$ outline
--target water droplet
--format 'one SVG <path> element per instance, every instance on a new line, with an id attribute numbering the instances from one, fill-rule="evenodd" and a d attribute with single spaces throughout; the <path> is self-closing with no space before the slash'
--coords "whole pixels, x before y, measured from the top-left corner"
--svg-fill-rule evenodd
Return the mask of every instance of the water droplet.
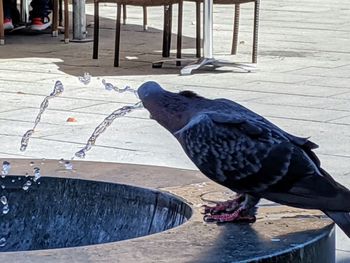
<path id="1" fill-rule="evenodd" d="M 30 176 L 29 175 L 26 171 L 25 176 L 26 177 Z"/>
<path id="2" fill-rule="evenodd" d="M 7 214 L 9 212 L 9 208 L 8 204 L 4 206 L 2 212 L 3 214 Z"/>
<path id="3" fill-rule="evenodd" d="M 274 242 L 280 242 L 280 239 L 278 238 L 271 238 L 271 241 Z"/>
<path id="4" fill-rule="evenodd" d="M 12 179 L 11 182 L 14 183 L 15 181 L 15 179 Z"/>
<path id="5" fill-rule="evenodd" d="M 22 178 L 20 177 L 18 177 L 19 182 Z"/>
<path id="6" fill-rule="evenodd" d="M 90 83 L 91 79 L 91 75 L 88 73 L 86 72 L 82 75 L 84 76 L 79 76 L 78 78 L 80 82 L 81 82 L 85 85 L 88 85 Z"/>
<path id="7" fill-rule="evenodd" d="M 28 164 L 31 166 L 35 165 L 34 164 L 34 162 L 32 161 Z"/>
<path id="8" fill-rule="evenodd" d="M 7 176 L 11 167 L 10 163 L 6 161 L 4 161 L 2 166 L 1 177 L 4 178 L 5 178 L 6 174 Z"/>
<path id="9" fill-rule="evenodd" d="M 21 151 L 25 151 L 28 145 L 30 137 L 31 137 L 34 132 L 34 129 L 29 129 L 31 130 L 27 130 L 25 134 L 23 136 L 21 140 L 20 152 Z"/>
<path id="10" fill-rule="evenodd" d="M 41 163 L 41 165 L 44 165 L 46 160 L 45 158 L 42 158 Z"/>
<path id="11" fill-rule="evenodd" d="M 6 244 L 6 238 L 2 237 L 1 239 L 0 237 L 0 247 L 4 247 Z"/>
<path id="12" fill-rule="evenodd" d="M 86 154 L 85 148 L 82 149 L 75 153 L 75 156 L 82 159 L 85 158 Z"/>
<path id="13" fill-rule="evenodd" d="M 41 176 L 40 172 L 40 168 L 36 167 L 35 166 L 33 173 L 34 171 L 34 177 L 33 181 L 36 182 Z"/>
<path id="14" fill-rule="evenodd" d="M 4 205 L 6 205 L 7 204 L 7 200 L 6 196 L 1 196 L 0 198 L 0 202 Z"/>
<path id="15" fill-rule="evenodd" d="M 28 190 L 32 183 L 30 183 L 32 182 L 28 180 L 23 186 L 22 189 L 26 191 L 27 190 Z"/>
<path id="16" fill-rule="evenodd" d="M 105 89 L 109 91 L 113 90 L 119 93 L 130 92 L 134 94 L 137 98 L 139 98 L 138 95 L 137 90 L 133 89 L 129 86 L 127 85 L 123 88 L 119 88 L 110 83 L 106 82 L 106 80 L 104 79 L 102 79 L 102 84 L 104 85 Z"/>
<path id="17" fill-rule="evenodd" d="M 104 85 L 105 89 L 109 91 L 114 90 L 114 88 L 115 88 L 113 84 L 106 82 L 106 80 L 104 79 L 102 79 L 102 84 Z"/>
<path id="18" fill-rule="evenodd" d="M 65 168 L 68 170 L 72 170 L 73 168 L 73 164 L 71 162 L 67 161 L 65 163 Z"/>
<path id="19" fill-rule="evenodd" d="M 5 185 L 1 185 L 1 188 L 4 189 L 5 189 Z"/>
<path id="20" fill-rule="evenodd" d="M 62 157 L 59 161 L 60 164 L 63 164 L 64 163 L 64 159 Z"/>

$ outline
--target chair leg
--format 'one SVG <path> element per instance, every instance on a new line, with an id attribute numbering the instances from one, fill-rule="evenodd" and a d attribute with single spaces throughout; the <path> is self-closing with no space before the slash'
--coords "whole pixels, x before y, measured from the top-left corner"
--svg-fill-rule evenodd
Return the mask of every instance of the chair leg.
<path id="1" fill-rule="evenodd" d="M 180 1 L 178 5 L 178 24 L 177 41 L 177 53 L 176 58 L 181 58 L 182 40 L 182 31 L 183 13 L 183 1 Z M 181 61 L 177 61 L 176 64 L 177 66 L 181 66 Z"/>
<path id="2" fill-rule="evenodd" d="M 53 37 L 57 37 L 58 35 L 58 7 L 59 5 L 58 0 L 53 0 L 53 11 L 52 9 L 53 14 L 52 29 L 52 35 Z"/>
<path id="3" fill-rule="evenodd" d="M 69 43 L 69 9 L 68 0 L 64 0 L 64 41 L 65 43 Z"/>
<path id="4" fill-rule="evenodd" d="M 201 11 L 200 13 L 201 2 L 202 1 L 198 0 L 196 2 L 196 56 L 198 59 L 201 55 L 201 20 Z"/>
<path id="5" fill-rule="evenodd" d="M 169 57 L 170 55 L 171 37 L 172 31 L 171 33 L 172 23 L 172 5 L 168 5 L 164 6 L 164 21 L 163 40 L 163 49 L 162 56 L 165 57 Z"/>
<path id="6" fill-rule="evenodd" d="M 259 20 L 259 16 L 260 0 L 256 0 L 255 2 L 254 15 L 254 26 L 253 43 L 252 61 L 252 63 L 257 63 L 257 58 L 258 40 L 258 32 Z"/>
<path id="7" fill-rule="evenodd" d="M 239 28 L 240 12 L 240 4 L 235 4 L 234 20 L 233 33 L 232 45 L 231 54 L 234 55 L 237 53 L 238 39 Z"/>
<path id="8" fill-rule="evenodd" d="M 143 27 L 144 31 L 147 31 L 148 26 L 147 15 L 147 7 L 145 6 L 143 6 Z"/>
<path id="9" fill-rule="evenodd" d="M 0 0 L 0 45 L 4 45 L 5 44 L 4 35 L 4 23 L 3 25 L 4 19 L 3 6 L 3 2 L 4 1 Z"/>
<path id="10" fill-rule="evenodd" d="M 122 7 L 121 4 L 117 4 L 117 15 L 116 24 L 115 41 L 115 45 L 114 62 L 114 66 L 117 67 L 119 66 L 119 60 L 120 42 L 120 33 L 121 11 Z"/>
<path id="11" fill-rule="evenodd" d="M 94 28 L 93 45 L 93 59 L 98 59 L 98 54 L 99 36 L 99 2 L 96 0 L 95 0 L 94 5 Z"/>
<path id="12" fill-rule="evenodd" d="M 123 9 L 123 25 L 126 25 L 127 15 L 126 4 L 124 4 L 122 5 Z"/>
<path id="13" fill-rule="evenodd" d="M 59 0 L 59 6 L 58 10 L 59 8 L 58 15 L 58 25 L 62 27 L 63 25 L 63 11 L 62 13 L 63 7 L 63 0 Z"/>

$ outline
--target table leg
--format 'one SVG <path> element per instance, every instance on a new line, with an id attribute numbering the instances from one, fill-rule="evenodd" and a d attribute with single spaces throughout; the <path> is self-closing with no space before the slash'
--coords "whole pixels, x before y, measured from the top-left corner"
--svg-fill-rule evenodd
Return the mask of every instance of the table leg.
<path id="1" fill-rule="evenodd" d="M 4 45 L 5 44 L 4 37 L 4 27 L 3 23 L 4 19 L 3 10 L 3 0 L 0 0 L 0 45 Z"/>
<path id="2" fill-rule="evenodd" d="M 73 39 L 69 41 L 74 42 L 90 42 L 93 40 L 91 39 L 87 39 L 86 19 L 85 4 L 85 0 L 73 0 Z"/>

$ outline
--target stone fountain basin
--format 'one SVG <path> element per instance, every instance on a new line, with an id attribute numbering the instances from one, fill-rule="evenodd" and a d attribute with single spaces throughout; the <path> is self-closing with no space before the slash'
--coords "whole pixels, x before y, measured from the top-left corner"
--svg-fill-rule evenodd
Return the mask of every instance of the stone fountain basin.
<path id="1" fill-rule="evenodd" d="M 175 227 L 187 221 L 191 215 L 191 208 L 182 201 L 171 195 L 158 191 L 128 185 L 66 178 L 44 177 L 38 180 L 39 184 L 33 182 L 27 191 L 23 190 L 22 186 L 29 178 L 14 176 L 9 176 L 2 182 L 7 187 L 1 192 L 8 198 L 10 211 L 7 215 L 1 215 L 0 228 L 0 237 L 6 237 L 6 246 L 0 247 L 0 251 L 15 251 L 47 249 L 82 246 L 119 241 L 149 235 Z"/>
<path id="2" fill-rule="evenodd" d="M 0 253 L 0 262 L 42 263 L 81 262 L 143 262 L 175 262 L 213 263 L 218 262 L 265 262 L 284 263 L 307 262 L 330 263 L 335 262 L 334 224 L 319 212 L 299 209 L 263 202 L 259 209 L 256 224 L 225 224 L 221 225 L 204 223 L 201 205 L 208 203 L 204 200 L 225 200 L 233 194 L 222 187 L 210 181 L 199 172 L 189 170 L 152 166 L 80 161 L 73 162 L 74 171 L 65 170 L 64 165 L 55 160 L 35 160 L 11 159 L 11 175 L 5 178 L 12 187 L 6 188 L 10 195 L 8 199 L 10 211 L 6 216 L 0 215 L 0 223 L 8 216 L 7 223 L 0 230 L 11 234 L 16 238 L 8 237 L 8 250 Z M 35 166 L 40 167 L 43 176 L 40 180 L 40 185 L 32 187 L 26 192 L 20 189 L 24 179 L 18 180 L 16 175 L 23 175 L 27 172 L 31 173 Z M 10 230 L 10 224 L 16 226 Z M 62 247 L 69 244 L 74 247 Z M 5 191 L 0 188 L 0 195 Z"/>

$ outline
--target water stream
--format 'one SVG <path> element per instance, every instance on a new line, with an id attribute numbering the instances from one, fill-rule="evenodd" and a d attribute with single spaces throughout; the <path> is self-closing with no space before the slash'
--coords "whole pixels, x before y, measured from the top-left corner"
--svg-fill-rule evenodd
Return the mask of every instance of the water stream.
<path id="1" fill-rule="evenodd" d="M 103 122 L 98 125 L 88 140 L 84 148 L 75 153 L 75 156 L 79 158 L 85 158 L 86 154 L 86 152 L 90 150 L 93 145 L 95 145 L 96 139 L 112 124 L 115 119 L 121 117 L 134 110 L 143 108 L 142 102 L 141 101 L 131 106 L 124 106 L 114 111 L 103 120 Z"/>
<path id="2" fill-rule="evenodd" d="M 32 135 L 34 132 L 36 127 L 39 123 L 41 119 L 41 117 L 47 107 L 48 107 L 49 103 L 49 99 L 51 99 L 61 94 L 64 90 L 64 89 L 63 85 L 61 81 L 56 81 L 53 92 L 48 96 L 45 97 L 40 106 L 39 112 L 35 120 L 35 122 L 33 128 L 27 131 L 23 136 L 21 140 L 20 152 L 21 151 L 25 151 L 28 145 L 29 140 Z"/>

